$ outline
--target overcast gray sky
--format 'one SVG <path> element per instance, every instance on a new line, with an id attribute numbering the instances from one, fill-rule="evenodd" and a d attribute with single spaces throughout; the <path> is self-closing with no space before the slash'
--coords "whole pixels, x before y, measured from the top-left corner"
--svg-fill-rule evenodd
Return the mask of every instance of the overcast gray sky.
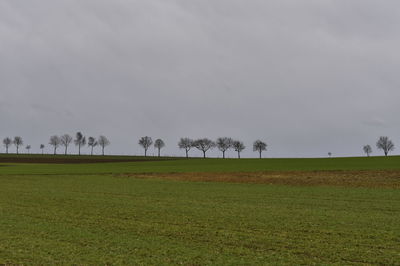
<path id="1" fill-rule="evenodd" d="M 230 136 L 244 141 L 247 147 L 244 156 L 258 156 L 251 149 L 252 140 L 263 139 L 270 145 L 266 157 L 294 157 L 325 156 L 330 150 L 335 156 L 360 155 L 364 144 L 374 145 L 379 135 L 387 135 L 400 145 L 399 101 L 400 97 L 400 29 L 400 2 L 393 0 L 304 0 L 86 0 L 1 0 L 0 7 L 0 137 L 21 135 L 36 153 L 41 142 L 47 144 L 50 135 L 81 131 L 88 136 L 107 135 L 113 144 L 108 149 L 108 153 L 133 154 L 143 153 L 137 143 L 139 136 L 163 137 L 167 146 L 162 153 L 172 155 L 185 155 L 175 147 L 179 137 L 209 137 Z M 209 154 L 215 156 L 221 155 L 215 150 Z M 201 155 L 196 151 L 191 155 Z"/>

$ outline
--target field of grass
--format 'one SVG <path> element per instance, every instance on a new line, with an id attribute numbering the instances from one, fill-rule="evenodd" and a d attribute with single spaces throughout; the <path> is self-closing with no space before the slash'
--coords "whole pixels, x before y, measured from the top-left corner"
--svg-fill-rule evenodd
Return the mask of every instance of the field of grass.
<path id="1" fill-rule="evenodd" d="M 350 170 L 400 170 L 400 156 L 380 157 L 324 158 L 284 159 L 214 159 L 205 159 L 163 158 L 152 157 L 114 156 L 66 156 L 54 156 L 46 155 L 43 157 L 40 155 L 31 156 L 27 155 L 20 157 L 14 155 L 10 158 L 4 155 L 0 155 L 0 161 L 1 173 L 6 174 L 105 174 L 128 173 L 165 173 L 188 172 L 249 172 L 272 171 L 303 171 Z M 106 161 L 103 163 L 97 163 L 102 160 Z M 77 163 L 81 160 L 84 163 Z M 41 163 L 36 163 L 41 159 Z"/>
<path id="2" fill-rule="evenodd" d="M 108 162 L 76 163 L 59 162 L 33 163 L 10 160 L 3 156 L 7 162 L 0 163 L 0 264 L 172 264 L 196 265 L 213 264 L 365 264 L 400 265 L 400 157 L 377 157 L 365 158 L 232 160 L 212 159 L 173 159 L 157 161 L 135 157 L 125 158 L 110 157 Z"/>

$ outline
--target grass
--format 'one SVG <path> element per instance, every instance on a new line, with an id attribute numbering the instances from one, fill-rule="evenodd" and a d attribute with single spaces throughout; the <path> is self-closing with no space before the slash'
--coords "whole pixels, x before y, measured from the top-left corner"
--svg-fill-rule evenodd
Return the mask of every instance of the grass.
<path id="1" fill-rule="evenodd" d="M 375 158 L 228 160 L 208 159 L 79 164 L 28 164 L 8 163 L 0 169 L 0 264 L 183 264 L 187 265 L 234 264 L 369 264 L 400 265 L 400 195 L 398 179 L 400 157 Z M 360 171 L 365 174 L 357 177 L 357 183 L 365 178 L 365 184 L 380 181 L 374 173 L 379 173 L 385 181 L 386 186 L 356 187 L 343 183 L 341 187 L 330 181 L 351 179 Z M 277 180 L 290 180 L 294 182 L 266 184 L 232 183 L 241 178 L 268 179 L 271 172 L 262 171 L 273 171 Z M 312 180 L 318 180 L 317 184 L 297 183 L 292 180 L 309 180 L 310 176 Z"/>
<path id="2" fill-rule="evenodd" d="M 107 157 L 108 163 L 87 163 L 90 158 L 95 162 L 98 162 L 100 156 L 87 156 L 83 157 L 73 156 L 57 156 L 53 158 L 65 158 L 73 162 L 81 157 L 86 163 L 65 163 L 61 164 L 53 163 L 49 164 L 49 162 L 57 162 L 57 160 L 52 161 L 52 157 L 47 155 L 45 163 L 27 163 L 23 160 L 24 163 L 16 163 L 19 159 L 14 157 L 6 163 L 0 163 L 1 170 L 0 174 L 105 174 L 128 173 L 163 173 L 192 172 L 249 172 L 272 171 L 305 171 L 350 170 L 400 170 L 400 156 L 386 157 L 377 157 L 329 158 L 284 159 L 224 159 L 197 159 L 169 158 L 159 161 L 157 157 Z M 121 158 L 128 161 L 121 162 Z"/>

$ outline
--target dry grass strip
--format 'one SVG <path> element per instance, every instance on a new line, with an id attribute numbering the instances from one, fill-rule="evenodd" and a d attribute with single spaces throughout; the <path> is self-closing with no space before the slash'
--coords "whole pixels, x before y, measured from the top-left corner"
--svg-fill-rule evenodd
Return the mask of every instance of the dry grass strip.
<path id="1" fill-rule="evenodd" d="M 381 188 L 391 188 L 400 189 L 400 171 L 394 171 L 280 171 L 258 172 L 234 173 L 153 173 L 135 174 L 131 173 L 127 174 L 119 174 L 118 177 L 130 177 L 148 179 L 160 179 L 184 181 L 211 182 L 245 183 L 262 184 L 292 185 L 293 186 L 331 186 L 354 187 Z"/>

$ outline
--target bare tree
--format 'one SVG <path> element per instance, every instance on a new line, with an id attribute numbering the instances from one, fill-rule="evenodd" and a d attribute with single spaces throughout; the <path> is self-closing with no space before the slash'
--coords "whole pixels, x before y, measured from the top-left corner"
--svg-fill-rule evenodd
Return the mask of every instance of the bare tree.
<path id="1" fill-rule="evenodd" d="M 78 155 L 81 155 L 81 147 L 85 145 L 86 143 L 86 139 L 81 132 L 77 132 L 76 135 L 74 142 L 77 147 L 78 145 Z"/>
<path id="2" fill-rule="evenodd" d="M 105 136 L 101 135 L 98 139 L 97 144 L 98 142 L 98 145 L 102 147 L 102 154 L 104 157 L 104 151 L 106 146 L 110 145 L 110 142 Z"/>
<path id="3" fill-rule="evenodd" d="M 201 139 L 199 139 L 195 141 L 194 140 L 193 146 L 199 150 L 203 152 L 203 158 L 206 158 L 206 152 L 211 149 L 212 149 L 217 145 L 212 140 L 205 138 Z"/>
<path id="4" fill-rule="evenodd" d="M 26 149 L 28 152 L 29 155 L 30 153 L 31 145 L 28 145 L 27 144 Z"/>
<path id="5" fill-rule="evenodd" d="M 363 146 L 363 148 L 364 154 L 365 152 L 368 158 L 372 152 L 372 149 L 370 145 L 367 145 Z"/>
<path id="6" fill-rule="evenodd" d="M 259 153 L 259 157 L 261 160 L 262 156 L 262 152 L 267 150 L 267 144 L 264 142 L 260 140 L 256 140 L 253 144 L 253 151 L 258 151 Z"/>
<path id="7" fill-rule="evenodd" d="M 225 153 L 228 149 L 232 148 L 233 140 L 231 138 L 225 137 L 221 137 L 217 139 L 216 144 L 217 148 L 222 152 L 223 158 L 225 158 Z"/>
<path id="8" fill-rule="evenodd" d="M 45 146 L 44 144 L 40 144 L 40 148 L 42 152 L 42 156 L 44 154 L 44 150 Z"/>
<path id="9" fill-rule="evenodd" d="M 238 157 L 240 160 L 241 156 L 240 158 L 240 153 L 246 148 L 243 142 L 239 141 L 233 141 L 233 144 L 232 145 L 234 149 L 238 154 Z"/>
<path id="10" fill-rule="evenodd" d="M 8 154 L 9 150 L 9 148 L 12 144 L 13 142 L 11 138 L 7 137 L 3 139 L 3 143 L 6 149 L 6 153 Z"/>
<path id="11" fill-rule="evenodd" d="M 145 156 L 147 156 L 147 151 L 149 147 L 153 144 L 152 138 L 147 136 L 144 137 L 143 137 L 139 140 L 138 144 L 142 146 L 144 148 L 145 152 Z"/>
<path id="12" fill-rule="evenodd" d="M 156 141 L 155 139 L 154 146 L 157 150 L 158 148 L 158 157 L 160 157 L 160 151 L 164 146 L 165 148 L 165 144 L 163 140 L 161 139 L 157 139 Z"/>
<path id="13" fill-rule="evenodd" d="M 88 140 L 88 146 L 91 147 L 91 155 L 93 155 L 93 151 L 94 147 L 98 145 L 98 143 L 94 137 L 89 137 Z"/>
<path id="14" fill-rule="evenodd" d="M 192 139 L 188 138 L 181 138 L 179 142 L 178 143 L 178 147 L 181 149 L 185 149 L 186 154 L 186 158 L 188 158 L 188 153 L 193 146 L 194 141 Z"/>
<path id="15" fill-rule="evenodd" d="M 386 136 L 381 136 L 377 142 L 376 144 L 377 148 L 383 150 L 386 157 L 387 156 L 390 151 L 393 151 L 395 146 L 394 145 L 392 141 Z"/>
<path id="16" fill-rule="evenodd" d="M 15 137 L 14 138 L 13 143 L 16 147 L 16 153 L 19 154 L 19 147 L 23 145 L 23 139 L 21 137 L 17 136 Z"/>
<path id="17" fill-rule="evenodd" d="M 65 155 L 67 155 L 68 149 L 68 147 L 73 140 L 73 138 L 68 134 L 64 134 L 60 139 L 61 145 L 65 147 Z"/>
<path id="18" fill-rule="evenodd" d="M 51 136 L 50 139 L 49 144 L 54 147 L 54 155 L 58 154 L 57 153 L 57 148 L 60 146 L 61 142 L 60 138 L 58 136 L 54 135 L 55 136 Z"/>
<path id="19" fill-rule="evenodd" d="M 328 156 L 331 157 L 332 155 L 332 153 L 330 152 L 328 152 Z"/>

